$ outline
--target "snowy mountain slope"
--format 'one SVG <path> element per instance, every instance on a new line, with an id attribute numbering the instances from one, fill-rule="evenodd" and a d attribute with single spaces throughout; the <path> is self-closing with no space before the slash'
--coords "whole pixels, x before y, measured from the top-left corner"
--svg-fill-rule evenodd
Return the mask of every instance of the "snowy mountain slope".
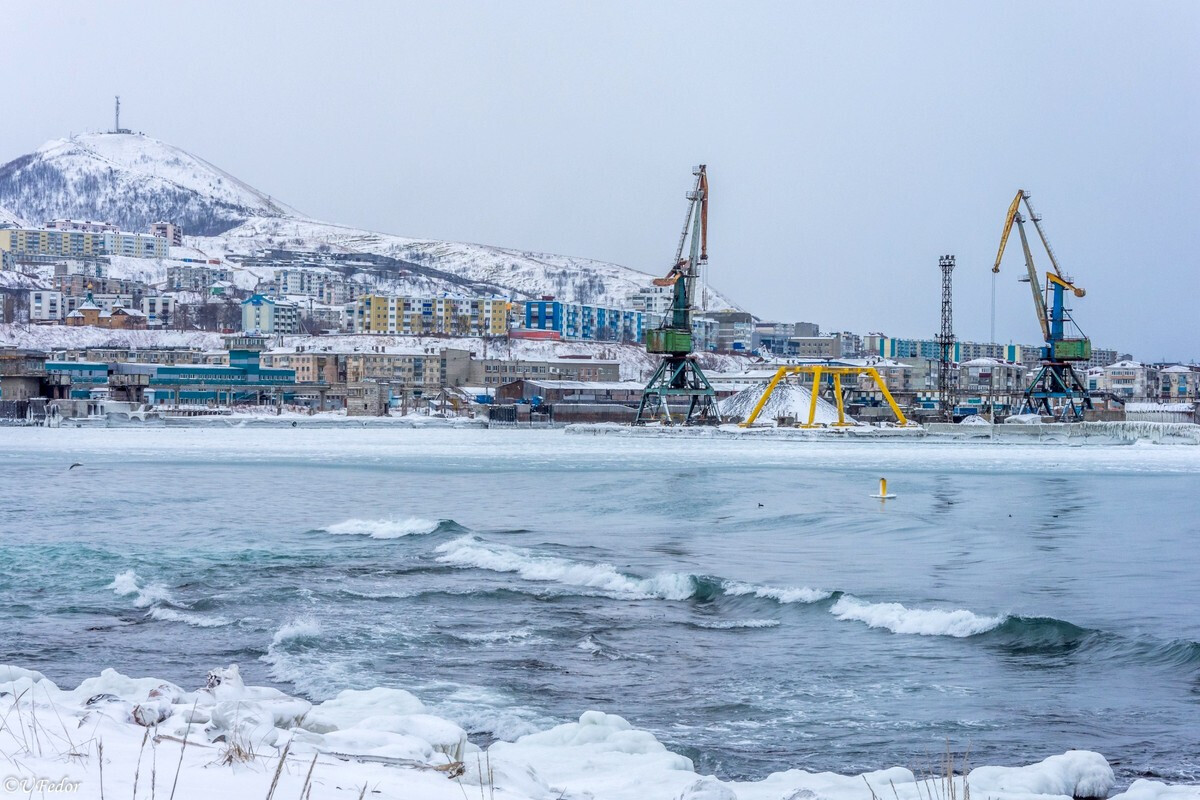
<path id="1" fill-rule="evenodd" d="M 35 152 L 0 166 L 0 222 L 8 215 L 20 222 L 37 224 L 60 217 L 114 222 L 127 231 L 145 231 L 152 221 L 175 221 L 183 227 L 188 244 L 210 257 L 221 257 L 236 268 L 244 256 L 275 249 L 382 255 L 407 262 L 413 268 L 364 271 L 364 277 L 384 290 L 420 293 L 497 294 L 525 299 L 550 294 L 563 301 L 627 306 L 629 295 L 666 271 L 665 267 L 651 275 L 611 263 L 482 245 L 409 238 L 313 220 L 186 151 L 140 134 L 86 134 L 48 142 Z M 703 307 L 711 310 L 736 307 L 715 292 L 706 291 Z M 235 281 L 245 289 L 272 276 L 260 269 Z"/>
<path id="2" fill-rule="evenodd" d="M 17 215 L 1 205 L 0 206 L 0 225 L 9 224 L 16 226 L 25 226 L 27 223 Z"/>
<path id="3" fill-rule="evenodd" d="M 180 223 L 188 232 L 218 234 L 254 216 L 299 215 L 294 211 L 205 161 L 177 148 L 141 134 L 85 134 L 66 139 L 52 140 L 34 152 L 0 166 L 0 205 L 36 224 L 58 217 L 116 222 L 123 230 L 144 232 L 153 221 L 170 220 Z"/>
<path id="4" fill-rule="evenodd" d="M 627 306 L 627 295 L 649 284 L 655 276 L 614 264 L 583 258 L 521 251 L 485 245 L 417 239 L 299 218 L 258 218 L 252 219 L 218 237 L 188 237 L 188 242 L 211 255 L 217 254 L 236 262 L 237 255 L 272 248 L 314 250 L 324 247 L 333 252 L 375 254 L 396 258 L 449 274 L 449 278 L 413 275 L 383 281 L 386 287 L 397 291 L 462 293 L 469 288 L 489 294 L 498 293 L 526 299 L 549 294 L 566 301 Z M 711 289 L 705 289 L 705 309 L 734 308 L 734 304 Z"/>

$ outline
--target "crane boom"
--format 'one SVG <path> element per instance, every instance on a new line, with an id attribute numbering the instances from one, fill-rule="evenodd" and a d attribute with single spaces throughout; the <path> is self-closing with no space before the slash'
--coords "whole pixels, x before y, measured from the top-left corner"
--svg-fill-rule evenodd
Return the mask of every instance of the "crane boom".
<path id="1" fill-rule="evenodd" d="M 1013 223 L 1019 212 L 1019 205 L 1025 190 L 1019 190 L 1007 211 L 997 256 L 992 271 L 997 274 L 1000 270 L 1000 265 L 1012 227 Z"/>
<path id="2" fill-rule="evenodd" d="M 1018 212 L 1014 217 L 1017 224 L 1028 273 L 1029 281 L 1039 322 L 1043 331 L 1043 341 L 1050 341 L 1050 325 L 1047 315 L 1045 302 L 1030 248 L 1023 224 L 1024 220 L 1022 215 Z"/>

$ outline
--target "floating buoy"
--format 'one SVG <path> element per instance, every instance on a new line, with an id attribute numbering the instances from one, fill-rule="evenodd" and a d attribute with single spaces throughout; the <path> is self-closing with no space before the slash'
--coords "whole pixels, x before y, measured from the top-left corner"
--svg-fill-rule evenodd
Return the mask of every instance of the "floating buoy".
<path id="1" fill-rule="evenodd" d="M 896 495 L 887 493 L 887 479 L 883 477 L 880 477 L 879 492 L 871 497 L 884 500 L 896 498 Z"/>

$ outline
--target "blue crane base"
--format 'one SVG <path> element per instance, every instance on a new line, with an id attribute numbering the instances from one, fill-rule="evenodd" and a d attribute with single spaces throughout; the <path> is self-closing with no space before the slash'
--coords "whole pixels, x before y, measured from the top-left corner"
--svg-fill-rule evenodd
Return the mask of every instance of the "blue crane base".
<path id="1" fill-rule="evenodd" d="M 1024 395 L 1022 413 L 1042 414 L 1063 421 L 1083 421 L 1085 411 L 1093 408 L 1090 394 L 1071 365 L 1064 362 L 1044 362 L 1030 384 Z"/>
<path id="2" fill-rule="evenodd" d="M 721 423 L 715 391 L 702 371 L 690 355 L 671 354 L 665 356 L 644 390 L 634 424 L 639 425 L 651 422 L 661 422 L 665 424 L 704 425 L 717 425 Z M 673 414 L 672 407 L 680 410 Z M 686 412 L 681 411 L 686 405 Z"/>

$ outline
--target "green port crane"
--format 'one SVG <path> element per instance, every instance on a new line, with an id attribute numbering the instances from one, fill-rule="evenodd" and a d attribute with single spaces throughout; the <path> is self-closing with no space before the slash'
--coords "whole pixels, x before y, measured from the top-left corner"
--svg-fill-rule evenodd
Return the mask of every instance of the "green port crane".
<path id="1" fill-rule="evenodd" d="M 1029 201 L 1030 193 L 1019 189 L 1007 212 L 993 272 L 998 273 L 1012 227 L 1016 222 L 1028 276 L 1020 280 L 1030 282 L 1035 309 L 1046 345 L 1042 350 L 1041 366 L 1023 395 L 1022 413 L 1039 413 L 1066 421 L 1083 420 L 1084 410 L 1093 408 L 1090 394 L 1074 367 L 1072 362 L 1085 362 L 1091 359 L 1091 342 L 1079 330 L 1065 304 L 1067 291 L 1080 298 L 1085 297 L 1085 290 L 1077 286 L 1062 272 L 1041 224 L 1041 218 L 1033 209 Z M 1039 278 L 1024 226 L 1025 217 L 1020 210 L 1022 203 L 1034 225 L 1054 271 L 1046 272 L 1044 284 Z M 1068 336 L 1068 325 L 1076 335 Z"/>
<path id="2" fill-rule="evenodd" d="M 646 352 L 663 355 L 661 362 L 644 390 L 635 421 L 637 425 L 658 421 L 668 424 L 717 424 L 721 422 L 715 392 L 692 353 L 693 346 L 691 315 L 695 298 L 695 285 L 701 266 L 707 263 L 707 227 L 709 191 L 705 164 L 693 167 L 694 187 L 687 193 L 688 209 L 672 268 L 665 277 L 653 281 L 656 286 L 673 287 L 671 307 L 660 326 L 645 332 Z M 687 411 L 673 416 L 671 403 Z M 690 237 L 690 247 L 686 259 L 683 254 Z"/>

